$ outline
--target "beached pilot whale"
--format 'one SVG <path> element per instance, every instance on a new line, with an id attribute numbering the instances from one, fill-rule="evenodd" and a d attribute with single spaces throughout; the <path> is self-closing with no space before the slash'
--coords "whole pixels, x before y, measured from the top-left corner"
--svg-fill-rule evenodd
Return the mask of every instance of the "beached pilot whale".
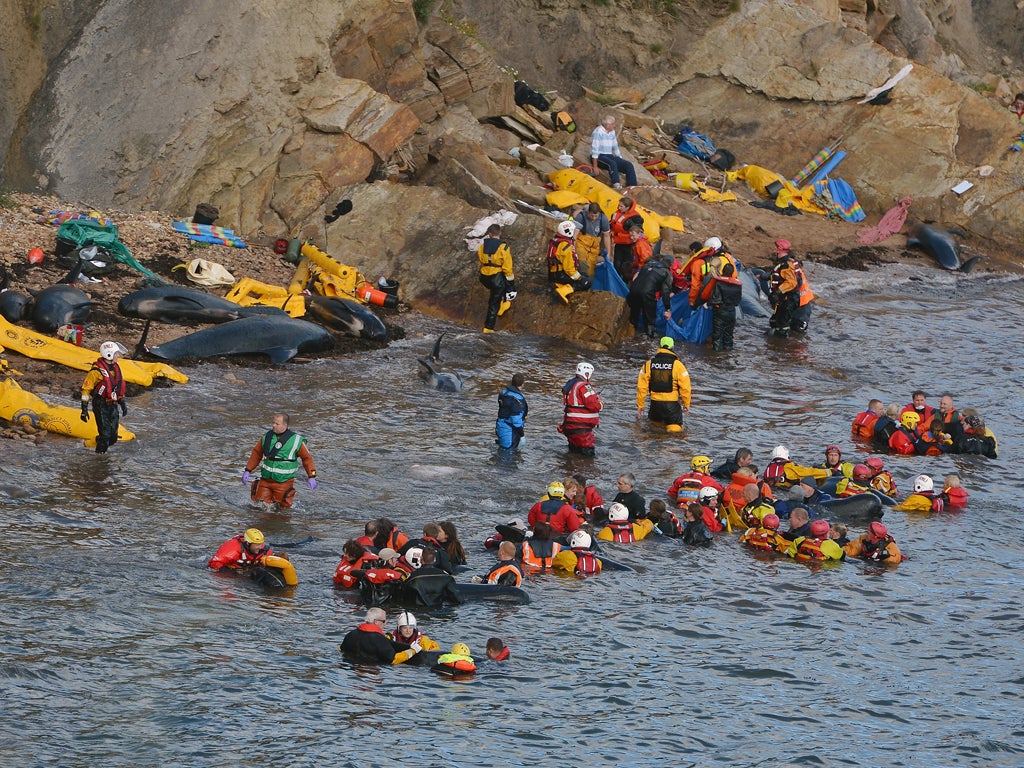
<path id="1" fill-rule="evenodd" d="M 311 295 L 306 297 L 306 317 L 326 327 L 351 336 L 377 341 L 387 341 L 387 331 L 382 321 L 367 307 L 349 299 Z"/>
<path id="2" fill-rule="evenodd" d="M 275 365 L 286 362 L 298 354 L 325 351 L 333 346 L 334 338 L 328 330 L 319 325 L 283 315 L 257 315 L 246 317 L 203 329 L 146 350 L 150 354 L 165 360 L 214 357 L 219 355 L 266 354 Z M 143 346 L 151 321 L 148 321 L 139 346 Z"/>
<path id="3" fill-rule="evenodd" d="M 243 307 L 226 299 L 198 290 L 182 286 L 160 286 L 141 289 L 125 295 L 118 304 L 118 312 L 125 316 L 167 323 L 221 323 L 249 316 L 266 314 L 284 316 L 285 312 L 279 308 L 264 306 Z"/>
<path id="4" fill-rule="evenodd" d="M 908 238 L 907 247 L 917 246 L 929 253 L 942 266 L 948 270 L 956 270 L 966 273 L 971 271 L 981 257 L 977 256 L 961 263 L 958 241 L 953 237 L 954 233 L 963 236 L 962 232 L 945 230 L 931 225 L 919 225 Z"/>
<path id="5" fill-rule="evenodd" d="M 419 358 L 420 376 L 430 386 L 440 391 L 451 392 L 461 392 L 463 388 L 463 382 L 459 374 L 453 370 L 447 370 L 438 365 L 440 353 L 441 342 L 445 334 L 443 332 L 435 342 L 430 358 Z"/>
<path id="6" fill-rule="evenodd" d="M 10 323 L 17 323 L 27 315 L 32 301 L 31 297 L 17 291 L 9 290 L 9 276 L 6 271 L 0 268 L 0 315 Z"/>

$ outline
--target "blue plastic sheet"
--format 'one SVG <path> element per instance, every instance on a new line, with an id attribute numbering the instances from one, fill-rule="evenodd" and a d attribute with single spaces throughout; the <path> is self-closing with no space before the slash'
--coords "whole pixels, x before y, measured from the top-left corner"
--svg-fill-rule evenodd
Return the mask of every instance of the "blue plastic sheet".
<path id="1" fill-rule="evenodd" d="M 695 344 L 702 344 L 706 342 L 710 336 L 712 331 L 712 309 L 705 304 L 693 311 L 681 327 L 683 334 L 685 340 Z"/>
<path id="2" fill-rule="evenodd" d="M 609 259 L 604 259 L 598 263 L 595 267 L 591 290 L 596 291 L 608 291 L 613 293 L 621 298 L 626 298 L 628 294 L 628 288 Z"/>

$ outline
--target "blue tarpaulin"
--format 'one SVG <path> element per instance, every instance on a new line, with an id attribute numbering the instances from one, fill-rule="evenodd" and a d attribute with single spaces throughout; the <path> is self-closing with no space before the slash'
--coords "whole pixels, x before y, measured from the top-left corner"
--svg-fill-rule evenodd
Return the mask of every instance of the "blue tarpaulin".
<path id="1" fill-rule="evenodd" d="M 625 298 L 628 294 L 628 288 L 609 259 L 604 259 L 598 263 L 595 267 L 591 290 L 598 291 L 608 291 L 613 293 L 621 298 Z"/>

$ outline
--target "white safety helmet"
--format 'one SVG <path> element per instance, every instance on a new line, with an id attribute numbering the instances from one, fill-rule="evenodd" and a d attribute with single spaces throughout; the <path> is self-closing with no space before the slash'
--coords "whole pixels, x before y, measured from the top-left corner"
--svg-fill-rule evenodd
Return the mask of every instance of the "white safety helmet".
<path id="1" fill-rule="evenodd" d="M 932 478 L 924 473 L 916 477 L 914 481 L 914 492 L 918 493 L 925 492 L 932 492 L 934 488 L 934 484 Z"/>
<path id="2" fill-rule="evenodd" d="M 719 237 L 712 236 L 707 239 L 703 244 L 703 248 L 710 248 L 716 251 L 721 250 L 722 246 L 722 242 Z"/>
<path id="3" fill-rule="evenodd" d="M 788 462 L 790 455 L 787 446 L 779 445 L 772 450 L 770 457 L 772 460 L 777 459 L 781 459 Z"/>
<path id="4" fill-rule="evenodd" d="M 115 355 L 119 354 L 123 355 L 127 353 L 127 349 L 119 343 L 114 341 L 104 341 L 99 348 L 99 352 L 103 359 L 109 362 L 114 360 Z"/>
<path id="5" fill-rule="evenodd" d="M 576 368 L 576 375 L 588 380 L 590 380 L 595 370 L 592 364 L 585 362 L 580 362 Z"/>
<path id="6" fill-rule="evenodd" d="M 610 522 L 623 522 L 629 519 L 629 512 L 626 506 L 616 501 L 615 503 L 611 504 L 608 510 L 608 518 Z"/>
<path id="7" fill-rule="evenodd" d="M 699 496 L 700 500 L 708 499 L 717 498 L 719 494 L 715 488 L 711 486 L 706 486 L 701 489 Z"/>
<path id="8" fill-rule="evenodd" d="M 571 549 L 589 549 L 592 544 L 592 538 L 585 530 L 577 530 L 570 535 L 568 542 Z"/>
<path id="9" fill-rule="evenodd" d="M 403 611 L 397 616 L 397 626 L 400 627 L 406 626 L 417 627 L 417 622 L 416 617 L 411 612 Z"/>
<path id="10" fill-rule="evenodd" d="M 419 547 L 411 547 L 406 551 L 405 556 L 406 561 L 415 569 L 419 569 L 422 565 L 422 558 L 423 550 Z"/>
<path id="11" fill-rule="evenodd" d="M 576 231 L 576 223 L 572 220 L 566 220 L 559 223 L 557 227 L 557 231 L 559 235 L 570 238 L 574 236 Z"/>

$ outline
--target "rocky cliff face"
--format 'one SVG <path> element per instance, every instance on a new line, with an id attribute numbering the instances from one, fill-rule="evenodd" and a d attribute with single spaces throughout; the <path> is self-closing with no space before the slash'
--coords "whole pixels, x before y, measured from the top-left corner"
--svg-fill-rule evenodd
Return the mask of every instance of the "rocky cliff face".
<path id="1" fill-rule="evenodd" d="M 326 240 L 369 273 L 401 271 L 408 296 L 427 310 L 462 320 L 479 298 L 464 289 L 475 282 L 475 265 L 462 239 L 466 225 L 518 197 L 540 203 L 551 150 L 567 149 L 585 158 L 584 141 L 602 106 L 580 98 L 582 85 L 609 96 L 617 85 L 639 93 L 642 109 L 671 129 L 687 121 L 748 162 L 792 173 L 828 142 L 840 137 L 848 154 L 840 174 L 853 184 L 866 210 L 877 215 L 903 195 L 912 194 L 919 217 L 962 226 L 991 239 L 1018 232 L 1024 216 L 1020 157 L 1003 154 L 1019 127 L 999 101 L 1022 89 L 1019 11 L 1011 0 L 976 3 L 936 0 L 834 0 L 588 3 L 584 6 L 564 0 L 454 0 L 450 3 L 349 0 L 187 0 L 42 0 L 1 30 L 0 81 L 8 109 L 0 114 L 5 186 L 43 190 L 93 206 L 156 207 L 186 216 L 200 200 L 218 205 L 222 222 L 250 236 L 287 234 Z M 523 143 L 519 136 L 491 124 L 513 113 L 511 77 L 502 66 L 569 101 L 582 129 L 575 137 L 559 133 L 515 165 L 506 150 Z M 525 216 L 508 232 L 519 254 L 542 254 L 549 221 Z M 916 66 L 885 106 L 857 105 L 856 101 L 910 61 Z M 584 343 L 607 344 L 622 333 L 621 317 L 588 331 L 585 323 L 564 323 L 564 334 Z M 540 303 L 517 313 L 522 330 L 549 329 L 555 309 Z M 345 195 L 356 201 L 356 213 L 324 230 L 323 212 Z M 543 283 L 543 259 L 523 256 L 523 275 Z M 685 217 L 694 210 L 652 191 L 653 199 Z M 978 184 L 963 200 L 948 189 L 963 177 Z M 991 164 L 996 172 L 982 179 L 973 169 Z M 434 9 L 428 19 L 418 20 L 413 7 Z"/>

